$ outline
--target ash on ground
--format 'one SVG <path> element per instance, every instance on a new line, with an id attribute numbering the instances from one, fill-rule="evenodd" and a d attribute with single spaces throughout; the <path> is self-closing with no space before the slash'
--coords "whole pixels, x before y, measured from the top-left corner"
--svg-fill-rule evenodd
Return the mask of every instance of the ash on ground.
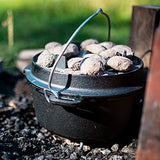
<path id="1" fill-rule="evenodd" d="M 111 145 L 105 144 L 101 147 L 98 148 L 97 146 L 89 145 L 82 142 L 73 142 L 68 139 L 55 135 L 39 125 L 35 115 L 32 97 L 25 95 L 24 91 L 20 92 L 16 92 L 16 94 L 11 96 L 6 94 L 0 93 L 0 155 L 1 159 L 7 160 L 11 160 L 15 159 L 19 160 L 23 159 L 30 160 L 34 159 L 39 160 L 53 160 L 51 159 L 58 160 L 134 160 L 136 155 L 137 141 L 136 139 L 132 139 L 126 144 L 120 144 L 115 143 Z M 26 87 L 26 81 L 22 80 L 17 83 L 15 91 L 19 90 L 19 87 L 24 88 L 24 84 Z M 5 88 L 5 82 L 4 85 Z"/>

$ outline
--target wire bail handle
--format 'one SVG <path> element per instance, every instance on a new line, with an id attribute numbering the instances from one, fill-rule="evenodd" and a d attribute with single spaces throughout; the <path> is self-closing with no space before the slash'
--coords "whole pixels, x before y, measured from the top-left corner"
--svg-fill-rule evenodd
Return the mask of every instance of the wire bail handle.
<path id="1" fill-rule="evenodd" d="M 110 33 L 111 25 L 109 15 L 104 12 L 103 11 L 101 8 L 99 8 L 96 13 L 93 14 L 84 21 L 75 31 L 72 35 L 67 42 L 65 46 L 62 50 L 58 57 L 57 58 L 51 70 L 49 77 L 48 84 L 48 89 L 45 89 L 44 90 L 44 94 L 46 99 L 50 104 L 50 100 L 49 97 L 47 93 L 47 91 L 49 88 L 49 91 L 54 94 L 54 95 L 57 99 L 60 98 L 59 95 L 59 93 L 53 90 L 52 86 L 51 85 L 51 84 L 53 77 L 54 72 L 59 61 L 63 55 L 69 45 L 74 38 L 77 34 L 83 27 L 86 23 L 94 17 L 99 14 L 99 12 L 107 17 L 108 23 L 108 41 L 110 41 Z"/>

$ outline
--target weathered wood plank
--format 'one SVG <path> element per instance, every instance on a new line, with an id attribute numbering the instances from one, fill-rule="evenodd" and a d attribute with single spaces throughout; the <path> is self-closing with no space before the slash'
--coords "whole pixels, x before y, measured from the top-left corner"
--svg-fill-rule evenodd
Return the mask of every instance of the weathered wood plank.
<path id="1" fill-rule="evenodd" d="M 146 67 L 149 67 L 151 54 L 152 50 L 152 45 L 154 37 L 155 30 L 160 24 L 160 6 L 133 6 L 132 15 L 131 30 L 130 35 L 129 46 L 135 50 L 135 54 L 139 57 L 143 59 L 145 68 Z"/>
<path id="2" fill-rule="evenodd" d="M 159 160 L 160 158 L 160 27 L 159 27 L 156 33 L 155 39 L 153 45 L 153 50 L 151 62 L 149 75 L 147 80 L 147 84 L 145 96 L 145 100 L 142 119 L 140 132 L 139 137 L 139 142 L 138 147 L 137 156 L 136 160 Z"/>

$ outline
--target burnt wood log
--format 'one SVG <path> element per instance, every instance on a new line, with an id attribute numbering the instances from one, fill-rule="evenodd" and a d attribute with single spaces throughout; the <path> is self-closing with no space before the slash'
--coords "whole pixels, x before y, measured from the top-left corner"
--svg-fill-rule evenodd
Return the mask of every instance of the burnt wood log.
<path id="1" fill-rule="evenodd" d="M 137 156 L 136 160 L 159 160 L 160 158 L 160 26 L 155 34 L 155 38 L 153 46 L 153 51 L 149 75 L 147 81 L 145 101 L 144 106 L 142 119 L 140 132 L 139 136 L 139 140 Z"/>
<path id="2" fill-rule="evenodd" d="M 152 49 L 152 45 L 156 28 L 160 25 L 160 6 L 153 6 L 147 5 L 145 6 L 133 6 L 132 11 L 131 34 L 130 32 L 130 35 L 129 46 L 135 50 L 135 54 L 144 61 L 144 66 L 149 68 L 151 55 Z"/>

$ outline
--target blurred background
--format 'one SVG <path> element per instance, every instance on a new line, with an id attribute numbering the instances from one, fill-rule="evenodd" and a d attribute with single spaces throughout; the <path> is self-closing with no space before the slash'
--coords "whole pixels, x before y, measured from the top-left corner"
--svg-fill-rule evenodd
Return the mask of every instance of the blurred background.
<path id="1" fill-rule="evenodd" d="M 134 0 L 130 1 L 122 0 L 80 0 L 0 0 L 0 57 L 3 58 L 4 63 L 3 66 L 4 70 L 9 70 L 16 67 L 16 60 L 18 55 L 21 50 L 26 49 L 31 49 L 44 48 L 45 44 L 51 41 L 56 41 L 61 43 L 65 43 L 80 24 L 87 18 L 92 14 L 96 12 L 98 8 L 102 8 L 110 17 L 111 21 L 111 40 L 117 44 L 128 44 L 130 31 L 130 27 L 132 12 L 132 5 L 160 5 L 160 0 Z M 86 25 L 79 33 L 74 40 L 80 42 L 88 38 L 92 38 L 96 39 L 100 42 L 107 41 L 107 33 L 108 29 L 107 24 L 107 20 L 103 15 L 99 14 Z"/>

